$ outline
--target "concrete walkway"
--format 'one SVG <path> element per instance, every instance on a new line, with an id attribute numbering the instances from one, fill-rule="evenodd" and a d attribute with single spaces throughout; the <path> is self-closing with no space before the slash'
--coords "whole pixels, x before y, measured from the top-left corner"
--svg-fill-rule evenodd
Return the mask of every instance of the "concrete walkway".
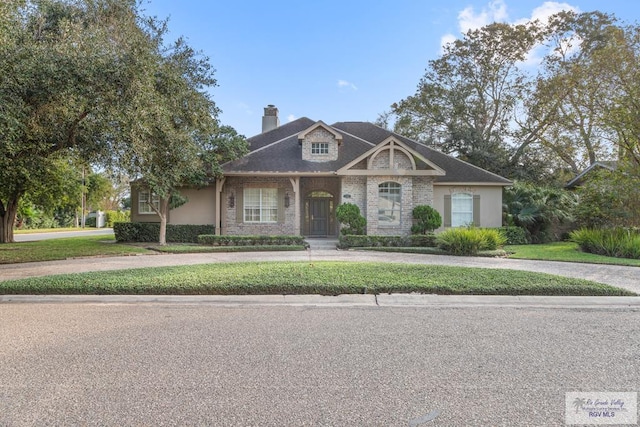
<path id="1" fill-rule="evenodd" d="M 490 258 L 379 252 L 350 250 L 346 251 L 331 249 L 335 242 L 330 240 L 311 241 L 310 250 L 295 252 L 254 252 L 232 253 L 182 254 L 166 254 L 72 259 L 46 262 L 0 265 L 0 281 L 7 280 L 50 275 L 137 268 L 231 262 L 266 261 L 304 261 L 308 262 L 323 261 L 371 262 L 383 262 L 430 265 L 443 265 L 520 270 L 546 273 L 569 277 L 586 279 L 630 290 L 640 294 L 640 268 L 619 266 L 559 262 Z"/>

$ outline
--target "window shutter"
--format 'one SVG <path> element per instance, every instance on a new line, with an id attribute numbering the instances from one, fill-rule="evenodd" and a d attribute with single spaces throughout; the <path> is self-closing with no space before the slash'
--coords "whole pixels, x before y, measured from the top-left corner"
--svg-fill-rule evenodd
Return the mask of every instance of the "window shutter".
<path id="1" fill-rule="evenodd" d="M 480 195 L 473 195 L 473 222 L 476 227 L 480 227 Z"/>
<path id="2" fill-rule="evenodd" d="M 451 216 L 451 195 L 445 195 L 444 198 L 444 227 L 451 227 L 452 220 Z"/>
<path id="3" fill-rule="evenodd" d="M 278 188 L 277 200 L 278 204 L 277 206 L 278 223 L 284 223 L 285 221 L 285 208 L 284 204 L 285 190 L 284 188 Z"/>
<path id="4" fill-rule="evenodd" d="M 235 199 L 236 219 L 236 224 L 240 224 L 244 222 L 243 201 L 243 190 L 242 188 L 238 188 L 235 195 Z"/>

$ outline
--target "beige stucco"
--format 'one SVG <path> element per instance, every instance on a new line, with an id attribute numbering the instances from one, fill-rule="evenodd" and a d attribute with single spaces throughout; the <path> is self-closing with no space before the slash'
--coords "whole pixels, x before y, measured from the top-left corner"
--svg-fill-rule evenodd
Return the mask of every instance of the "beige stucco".
<path id="1" fill-rule="evenodd" d="M 188 199 L 187 203 L 175 209 L 170 210 L 170 224 L 184 224 L 205 225 L 214 224 L 215 220 L 215 186 L 210 186 L 199 189 L 181 189 L 180 194 Z"/>
<path id="2" fill-rule="evenodd" d="M 461 185 L 440 185 L 436 183 L 434 186 L 434 194 L 433 207 L 444 217 L 444 203 L 445 195 L 450 195 L 456 192 L 462 192 L 469 193 L 480 196 L 480 227 L 502 227 L 502 200 L 503 186 Z"/>

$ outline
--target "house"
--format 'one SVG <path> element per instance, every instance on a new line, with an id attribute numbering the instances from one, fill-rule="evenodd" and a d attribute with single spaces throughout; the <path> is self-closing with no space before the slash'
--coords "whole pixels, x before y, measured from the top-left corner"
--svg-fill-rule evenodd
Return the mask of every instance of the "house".
<path id="1" fill-rule="evenodd" d="M 262 121 L 264 132 L 248 139 L 250 152 L 246 156 L 223 165 L 224 177 L 204 188 L 183 189 L 189 202 L 170 211 L 168 222 L 174 224 L 216 224 L 216 233 L 234 235 L 301 235 L 315 237 L 338 235 L 339 227 L 335 215 L 336 207 L 342 203 L 355 203 L 367 220 L 367 235 L 409 235 L 412 224 L 412 209 L 418 205 L 430 205 L 439 211 L 443 219 L 443 228 L 463 226 L 472 224 L 484 227 L 498 227 L 502 225 L 502 188 L 512 184 L 509 180 L 370 123 L 364 122 L 338 122 L 331 125 L 304 117 L 280 126 L 277 107 L 269 104 Z M 158 222 L 148 202 L 158 203 L 149 192 L 143 189 L 133 189 L 132 194 L 132 222 Z"/>
<path id="2" fill-rule="evenodd" d="M 590 165 L 568 182 L 565 186 L 565 188 L 570 189 L 574 189 L 582 185 L 588 177 L 594 173 L 594 171 L 603 170 L 613 171 L 617 169 L 618 161 L 596 161 Z"/>

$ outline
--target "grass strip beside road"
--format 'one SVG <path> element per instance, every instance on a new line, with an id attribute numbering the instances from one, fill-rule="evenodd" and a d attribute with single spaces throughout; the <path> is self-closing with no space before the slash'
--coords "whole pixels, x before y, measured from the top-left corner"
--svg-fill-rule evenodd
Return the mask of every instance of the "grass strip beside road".
<path id="1" fill-rule="evenodd" d="M 98 235 L 96 236 L 84 236 L 27 242 L 11 243 L 0 245 L 0 264 L 47 261 L 58 260 L 77 257 L 114 256 L 154 253 L 142 247 L 117 243 L 113 237 L 108 235 Z"/>
<path id="2" fill-rule="evenodd" d="M 411 293 L 465 295 L 552 295 L 575 296 L 634 296 L 633 292 L 589 281 L 545 274 L 520 271 L 445 266 L 340 262 L 252 262 L 248 263 L 228 263 L 124 270 L 50 276 L 0 282 L 0 294 L 118 294 L 133 295 L 137 294 L 158 295 L 226 295 L 311 294 L 329 295 L 350 294 Z"/>

